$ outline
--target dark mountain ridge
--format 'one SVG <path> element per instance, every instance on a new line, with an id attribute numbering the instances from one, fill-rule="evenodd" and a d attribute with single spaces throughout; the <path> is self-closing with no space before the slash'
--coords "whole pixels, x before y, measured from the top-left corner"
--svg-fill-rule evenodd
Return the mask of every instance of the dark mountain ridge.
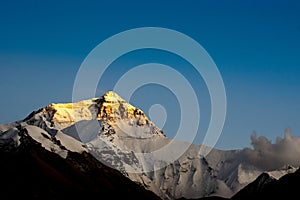
<path id="1" fill-rule="evenodd" d="M 14 148 L 9 151 L 2 151 L 6 146 L 2 146 L 0 150 L 0 157 L 1 163 L 0 167 L 1 175 L 1 199 L 18 199 L 22 198 L 29 199 L 41 199 L 45 200 L 68 199 L 72 198 L 79 199 L 85 199 L 97 197 L 101 199 L 107 197 L 114 199 L 118 198 L 131 199 L 160 199 L 156 195 L 133 182 L 127 178 L 118 171 L 105 166 L 88 153 L 84 152 L 81 154 L 69 151 L 68 156 L 64 159 L 58 155 L 43 148 L 41 144 L 32 139 L 26 132 L 26 129 L 20 129 L 19 134 L 21 143 L 18 147 Z"/>

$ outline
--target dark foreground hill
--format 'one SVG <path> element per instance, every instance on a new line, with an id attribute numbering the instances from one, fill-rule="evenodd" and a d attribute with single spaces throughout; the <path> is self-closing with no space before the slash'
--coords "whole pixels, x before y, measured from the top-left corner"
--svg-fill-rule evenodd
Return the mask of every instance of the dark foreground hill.
<path id="1" fill-rule="evenodd" d="M 257 179 L 246 186 L 237 193 L 229 199 L 234 200 L 245 200 L 268 199 L 279 199 L 292 200 L 296 200 L 300 199 L 300 168 L 296 172 L 284 175 L 280 179 L 276 180 L 266 173 L 262 173 Z M 207 197 L 205 198 L 199 198 L 202 200 L 224 200 L 228 198 L 216 197 Z M 179 200 L 185 200 L 183 197 Z"/>
<path id="2" fill-rule="evenodd" d="M 69 199 L 87 199 L 92 198 L 105 199 L 107 196 L 110 199 L 147 199 L 151 200 L 160 199 L 156 195 L 133 182 L 127 178 L 118 171 L 110 168 L 102 164 L 88 153 L 81 153 L 69 152 L 65 160 L 57 154 L 48 151 L 37 142 L 28 136 L 23 134 L 20 145 L 8 151 L 3 145 L 0 151 L 0 180 L 1 184 L 0 191 L 0 196 L 1 200 L 12 199 L 41 199 L 46 200 Z"/>

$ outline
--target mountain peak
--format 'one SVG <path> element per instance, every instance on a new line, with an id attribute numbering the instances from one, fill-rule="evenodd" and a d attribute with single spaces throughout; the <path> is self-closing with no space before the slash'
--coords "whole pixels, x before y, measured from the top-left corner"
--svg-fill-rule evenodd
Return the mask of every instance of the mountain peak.
<path id="1" fill-rule="evenodd" d="M 104 119 L 106 119 L 112 122 L 116 122 L 118 120 L 123 119 L 133 120 L 135 119 L 139 121 L 137 121 L 137 125 L 144 125 L 150 122 L 149 121 L 149 120 L 142 110 L 133 106 L 120 97 L 118 94 L 112 91 L 109 91 L 104 94 L 100 99 L 99 97 L 99 109 L 97 115 L 97 120 Z"/>
<path id="2" fill-rule="evenodd" d="M 78 122 L 83 121 L 88 121 L 92 120 L 103 121 L 112 125 L 118 125 L 119 128 L 123 128 L 126 127 L 126 129 L 134 126 L 137 127 L 148 127 L 155 132 L 158 132 L 163 134 L 162 131 L 157 128 L 154 123 L 150 121 L 143 111 L 135 107 L 127 102 L 116 93 L 113 91 L 108 91 L 98 98 L 93 98 L 71 103 L 53 103 L 39 110 L 34 112 L 27 117 L 24 121 L 32 125 L 35 125 L 48 130 L 61 130 L 71 126 Z"/>
<path id="3" fill-rule="evenodd" d="M 103 98 L 105 102 L 127 102 L 119 96 L 116 92 L 112 91 L 109 91 L 105 93 L 102 97 Z"/>

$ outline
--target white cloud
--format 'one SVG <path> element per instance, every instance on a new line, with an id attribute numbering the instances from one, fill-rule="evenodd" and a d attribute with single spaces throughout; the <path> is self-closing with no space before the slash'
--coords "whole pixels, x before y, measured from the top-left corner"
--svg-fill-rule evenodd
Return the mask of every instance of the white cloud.
<path id="1" fill-rule="evenodd" d="M 290 165 L 296 167 L 300 167 L 300 137 L 295 137 L 291 136 L 290 130 L 286 128 L 285 133 L 283 138 L 278 137 L 275 143 L 273 143 L 265 137 L 261 136 L 257 137 L 255 132 L 251 136 L 251 143 L 254 148 L 246 148 L 241 151 L 240 157 L 241 161 L 255 166 L 262 170 L 272 170 L 277 169 L 286 165 Z"/>

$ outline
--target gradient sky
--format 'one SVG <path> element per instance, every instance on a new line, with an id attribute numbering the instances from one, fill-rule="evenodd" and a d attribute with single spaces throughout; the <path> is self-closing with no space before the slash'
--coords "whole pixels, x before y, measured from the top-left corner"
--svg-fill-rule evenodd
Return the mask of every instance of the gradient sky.
<path id="1" fill-rule="evenodd" d="M 75 1 L 24 1 L 4 1 L 0 2 L 0 89 L 1 93 L 0 104 L 0 124 L 6 123 L 25 118 L 30 112 L 53 102 L 72 102 L 72 95 L 73 83 L 78 69 L 88 53 L 101 42 L 113 35 L 129 29 L 148 26 L 169 28 L 186 34 L 202 45 L 210 55 L 216 64 L 223 78 L 227 96 L 227 116 L 222 134 L 218 141 L 216 147 L 222 149 L 229 149 L 250 147 L 250 135 L 255 130 L 258 136 L 263 135 L 274 142 L 277 136 L 283 137 L 285 128 L 291 128 L 291 135 L 300 136 L 300 1 L 238 1 L 234 0 L 208 1 L 183 1 L 179 2 L 169 1 Z M 112 66 L 110 74 L 119 73 L 137 64 L 155 62 L 173 65 L 178 68 L 189 65 L 175 56 L 164 52 L 149 50 L 134 52 L 117 60 L 114 66 L 123 66 L 122 70 L 117 70 Z M 169 94 L 166 89 L 156 86 L 149 88 L 145 86 L 138 91 L 132 101 L 137 106 L 147 110 L 151 103 L 166 103 L 166 110 L 173 110 L 172 106 L 168 109 L 168 103 L 174 107 L 179 103 L 174 100 L 164 99 L 162 94 Z M 203 89 L 203 100 L 200 106 L 204 114 L 209 111 L 209 98 Z M 98 87 L 99 93 L 110 90 L 112 86 L 110 80 L 100 82 Z M 192 71 L 184 67 L 181 72 L 188 76 L 193 84 Z M 172 128 L 172 123 L 166 123 L 165 132 L 172 138 Z M 150 91 L 158 96 L 146 99 L 141 97 Z M 198 145 L 202 140 L 201 132 L 194 142 Z M 207 126 L 208 117 L 204 118 L 202 127 Z M 200 88 L 205 88 L 203 83 L 195 84 Z M 176 121 L 177 116 L 168 116 Z"/>

